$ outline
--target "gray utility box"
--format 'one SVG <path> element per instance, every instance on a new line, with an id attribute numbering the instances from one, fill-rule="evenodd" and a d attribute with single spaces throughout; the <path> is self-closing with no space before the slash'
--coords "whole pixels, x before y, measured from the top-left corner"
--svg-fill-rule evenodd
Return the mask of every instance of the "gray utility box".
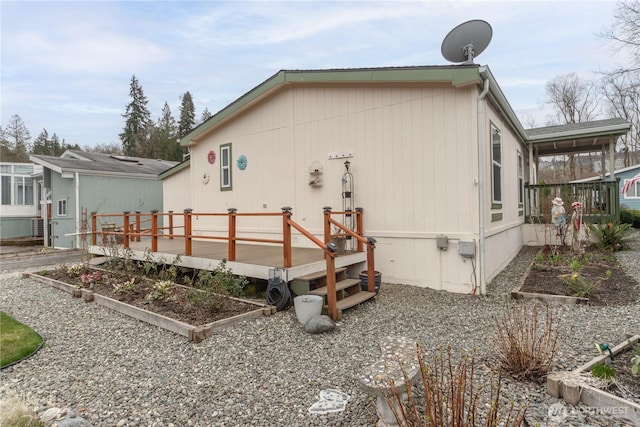
<path id="1" fill-rule="evenodd" d="M 475 257 L 476 251 L 476 249 L 475 240 L 460 240 L 459 243 L 458 247 L 460 255 L 464 257 L 471 258 Z"/>

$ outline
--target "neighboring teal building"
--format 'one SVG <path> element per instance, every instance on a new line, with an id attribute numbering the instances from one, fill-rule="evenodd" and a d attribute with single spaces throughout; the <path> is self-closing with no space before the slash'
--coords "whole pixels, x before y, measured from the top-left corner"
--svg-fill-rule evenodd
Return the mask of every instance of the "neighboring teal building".
<path id="1" fill-rule="evenodd" d="M 41 201 L 51 207 L 44 210 L 45 246 L 60 248 L 83 248 L 81 234 L 83 230 L 90 231 L 91 223 L 90 213 L 116 213 L 141 211 L 146 212 L 155 209 L 162 211 L 163 207 L 162 194 L 162 183 L 157 176 L 177 163 L 167 161 L 98 153 L 90 153 L 68 150 L 59 157 L 39 155 L 33 155 L 29 158 L 36 164 L 42 166 L 43 196 Z"/>
<path id="2" fill-rule="evenodd" d="M 626 182 L 628 180 L 632 178 L 640 172 L 640 164 L 630 166 L 620 169 L 614 171 L 614 176 L 618 183 L 618 195 L 621 209 L 629 209 L 640 210 L 640 182 L 636 182 L 626 194 L 622 194 L 622 188 Z M 597 181 L 603 178 L 600 176 L 579 180 L 574 182 L 584 182 Z M 606 173 L 604 179 L 609 179 L 610 173 Z"/>

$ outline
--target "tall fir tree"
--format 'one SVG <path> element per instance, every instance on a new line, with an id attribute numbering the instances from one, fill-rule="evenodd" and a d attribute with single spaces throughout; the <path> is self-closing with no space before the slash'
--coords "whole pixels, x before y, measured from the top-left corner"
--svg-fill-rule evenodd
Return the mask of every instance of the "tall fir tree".
<path id="1" fill-rule="evenodd" d="M 155 138 L 158 148 L 158 157 L 165 160 L 169 160 L 178 161 L 182 160 L 182 148 L 177 141 L 177 125 L 170 108 L 167 102 L 165 102 L 161 116 L 158 120 L 156 126 Z"/>
<path id="2" fill-rule="evenodd" d="M 181 96 L 180 117 L 178 127 L 178 137 L 182 137 L 192 130 L 195 125 L 195 109 L 192 97 L 189 91 L 187 91 Z"/>
<path id="3" fill-rule="evenodd" d="M 122 115 L 126 120 L 123 132 L 119 134 L 122 143 L 123 153 L 126 155 L 135 156 L 140 150 L 145 151 L 145 145 L 148 145 L 149 133 L 149 125 L 153 125 L 150 112 L 147 107 L 148 100 L 145 96 L 142 88 L 135 76 L 133 74 L 130 85 L 130 93 L 131 101 L 126 107 L 125 114 Z"/>
<path id="4" fill-rule="evenodd" d="M 60 142 L 58 136 L 54 133 L 50 138 L 47 130 L 43 128 L 43 130 L 34 141 L 32 149 L 32 154 L 42 155 L 59 156 L 64 152 L 66 148 Z"/>
<path id="5" fill-rule="evenodd" d="M 1 160 L 7 162 L 29 162 L 29 141 L 31 138 L 29 131 L 19 115 L 13 115 L 2 132 L 2 141 Z"/>

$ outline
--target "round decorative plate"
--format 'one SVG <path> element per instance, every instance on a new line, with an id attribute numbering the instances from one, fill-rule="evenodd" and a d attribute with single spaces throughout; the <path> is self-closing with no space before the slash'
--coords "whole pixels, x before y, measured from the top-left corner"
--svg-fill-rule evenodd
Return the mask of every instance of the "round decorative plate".
<path id="1" fill-rule="evenodd" d="M 211 164 L 215 163 L 216 157 L 216 153 L 213 151 L 209 151 L 208 155 L 207 156 L 208 162 Z"/>
<path id="2" fill-rule="evenodd" d="M 210 179 L 209 173 L 205 171 L 202 176 L 201 179 L 202 184 L 207 185 Z"/>
<path id="3" fill-rule="evenodd" d="M 247 159 L 245 155 L 241 155 L 237 160 L 237 165 L 240 170 L 244 170 L 246 168 L 247 164 Z"/>

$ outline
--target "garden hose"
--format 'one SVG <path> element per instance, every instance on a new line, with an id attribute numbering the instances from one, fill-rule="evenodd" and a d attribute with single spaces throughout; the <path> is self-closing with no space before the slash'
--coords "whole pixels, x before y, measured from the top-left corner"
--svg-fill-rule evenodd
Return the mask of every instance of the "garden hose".
<path id="1" fill-rule="evenodd" d="M 275 280 L 269 280 L 267 290 L 267 304 L 277 307 L 278 312 L 287 308 L 291 305 L 291 294 L 288 287 L 288 284 L 280 279 Z"/>

